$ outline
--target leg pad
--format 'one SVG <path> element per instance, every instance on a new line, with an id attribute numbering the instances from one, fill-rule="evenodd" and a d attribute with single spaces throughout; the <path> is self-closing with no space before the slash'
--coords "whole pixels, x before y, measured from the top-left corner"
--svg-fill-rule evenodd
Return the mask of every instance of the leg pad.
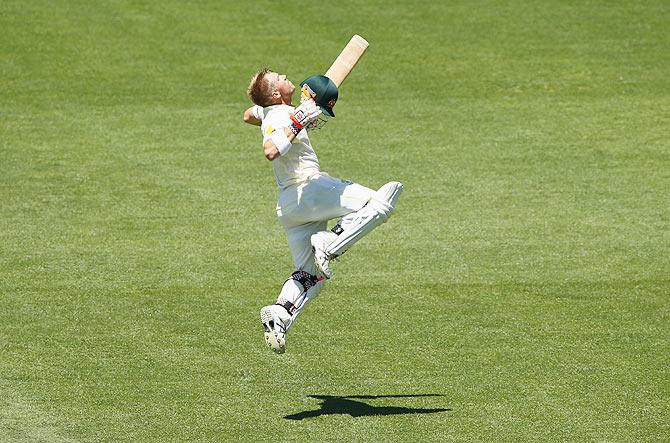
<path id="1" fill-rule="evenodd" d="M 385 222 L 392 213 L 403 190 L 402 184 L 398 182 L 389 182 L 380 188 L 363 208 L 342 218 L 336 226 L 337 230 L 332 230 L 337 234 L 339 230 L 338 237 L 327 247 L 326 252 L 331 258 L 335 258 L 343 253 L 364 236 L 370 232 L 376 227 Z"/>

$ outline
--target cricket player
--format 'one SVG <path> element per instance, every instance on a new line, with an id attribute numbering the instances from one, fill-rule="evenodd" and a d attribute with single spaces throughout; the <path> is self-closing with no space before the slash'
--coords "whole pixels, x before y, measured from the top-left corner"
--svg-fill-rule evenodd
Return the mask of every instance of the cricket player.
<path id="1" fill-rule="evenodd" d="M 302 83 L 301 104 L 295 108 L 291 103 L 295 87 L 285 76 L 265 68 L 253 75 L 247 92 L 254 105 L 244 112 L 244 122 L 261 127 L 264 156 L 271 161 L 279 191 L 276 213 L 286 232 L 295 270 L 283 284 L 275 304 L 263 307 L 260 312 L 266 343 L 276 353 L 285 353 L 286 333 L 306 304 L 320 292 L 326 280 L 332 277 L 331 261 L 342 254 L 361 238 L 389 218 L 403 189 L 400 182 L 389 182 L 376 191 L 352 182 L 335 178 L 321 171 L 318 159 L 307 132 L 316 127 L 323 115 L 334 117 L 333 107 L 337 99 L 338 91 L 334 83 L 326 76 L 312 76 Z M 339 219 L 331 230 L 327 230 L 328 220 Z"/>

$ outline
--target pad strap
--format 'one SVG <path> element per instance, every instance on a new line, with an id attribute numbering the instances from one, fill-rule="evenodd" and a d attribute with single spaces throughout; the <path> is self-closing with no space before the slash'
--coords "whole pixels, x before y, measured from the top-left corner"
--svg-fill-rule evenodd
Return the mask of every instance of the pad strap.
<path id="1" fill-rule="evenodd" d="M 276 303 L 276 305 L 278 305 L 282 307 L 291 315 L 295 312 L 296 308 L 294 304 L 288 301 L 285 301 L 284 299 L 283 303 Z"/>
<path id="2" fill-rule="evenodd" d="M 299 282 L 303 286 L 305 291 L 317 284 L 319 280 L 317 276 L 311 274 L 305 271 L 297 271 L 292 274 L 291 278 Z"/>

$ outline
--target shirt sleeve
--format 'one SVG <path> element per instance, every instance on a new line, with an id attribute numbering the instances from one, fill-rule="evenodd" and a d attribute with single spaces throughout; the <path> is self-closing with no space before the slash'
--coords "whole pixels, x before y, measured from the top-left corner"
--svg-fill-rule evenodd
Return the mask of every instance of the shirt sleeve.
<path id="1" fill-rule="evenodd" d="M 290 116 L 288 112 L 284 109 L 274 109 L 267 113 L 263 122 L 264 132 L 263 130 L 264 142 L 271 137 L 272 132 L 280 128 L 285 128 L 291 125 L 291 121 Z"/>
<path id="2" fill-rule="evenodd" d="M 263 109 L 262 107 L 258 105 L 254 105 L 252 109 L 252 115 L 257 119 L 260 121 L 264 120 L 263 119 Z"/>

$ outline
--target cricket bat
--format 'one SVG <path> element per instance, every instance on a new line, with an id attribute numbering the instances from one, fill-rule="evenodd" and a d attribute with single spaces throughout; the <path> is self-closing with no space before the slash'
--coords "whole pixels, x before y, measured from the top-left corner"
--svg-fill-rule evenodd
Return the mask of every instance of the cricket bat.
<path id="1" fill-rule="evenodd" d="M 365 52 L 369 44 L 364 38 L 359 35 L 354 35 L 330 67 L 325 74 L 325 76 L 331 79 L 338 89 L 356 65 Z"/>

